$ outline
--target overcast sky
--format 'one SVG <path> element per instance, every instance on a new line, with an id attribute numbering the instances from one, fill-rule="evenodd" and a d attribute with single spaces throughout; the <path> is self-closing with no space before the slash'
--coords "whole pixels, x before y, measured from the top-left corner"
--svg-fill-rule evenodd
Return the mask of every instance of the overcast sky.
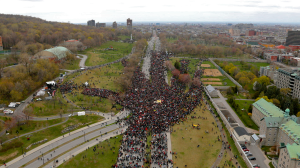
<path id="1" fill-rule="evenodd" d="M 38 17 L 50 21 L 55 21 L 77 23 L 85 23 L 89 20 L 93 19 L 97 22 L 111 22 L 115 21 L 120 22 L 125 22 L 127 18 L 133 19 L 133 22 L 142 21 L 152 21 L 169 22 L 180 21 L 187 22 L 191 21 L 208 22 L 241 22 L 248 23 L 252 22 L 299 23 L 300 21 L 300 0 L 254 0 L 250 1 L 244 0 L 239 1 L 233 0 L 153 0 L 149 1 L 145 0 L 67 0 L 6 0 L 1 3 L 1 9 L 0 13 L 28 15 Z"/>

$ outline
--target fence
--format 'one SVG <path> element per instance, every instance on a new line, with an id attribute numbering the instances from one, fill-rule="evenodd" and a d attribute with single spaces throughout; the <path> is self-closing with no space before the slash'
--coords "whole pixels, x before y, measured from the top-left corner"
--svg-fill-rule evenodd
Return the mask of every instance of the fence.
<path id="1" fill-rule="evenodd" d="M 231 133 L 232 128 L 233 129 L 228 121 L 219 108 L 215 103 L 211 97 L 206 89 L 206 88 L 204 89 L 207 95 L 215 108 L 217 112 L 221 118 L 225 126 L 231 135 L 233 140 L 234 140 L 236 146 L 238 150 L 242 155 L 243 159 L 247 165 L 247 166 L 251 168 L 253 167 L 252 164 L 242 149 L 237 139 L 234 134 Z M 238 123 L 237 125 L 239 126 Z"/>

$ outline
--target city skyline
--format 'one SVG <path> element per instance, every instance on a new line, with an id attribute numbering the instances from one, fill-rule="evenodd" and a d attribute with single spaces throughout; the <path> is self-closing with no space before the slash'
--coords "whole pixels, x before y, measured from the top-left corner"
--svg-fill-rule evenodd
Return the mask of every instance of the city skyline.
<path id="1" fill-rule="evenodd" d="M 132 1 L 128 3 L 118 0 L 112 5 L 108 2 L 103 2 L 99 3 L 94 1 L 88 0 L 79 5 L 69 0 L 62 1 L 54 0 L 11 0 L 3 2 L 3 6 L 14 6 L 14 11 L 10 7 L 1 9 L 1 13 L 27 15 L 41 18 L 49 21 L 53 21 L 77 23 L 86 23 L 87 20 L 93 19 L 100 22 L 111 22 L 115 21 L 120 22 L 125 22 L 127 18 L 133 18 L 135 22 L 172 22 L 176 21 L 189 22 L 244 22 L 287 23 L 300 23 L 300 21 L 296 18 L 300 17 L 300 11 L 296 10 L 300 8 L 300 4 L 295 0 L 277 0 L 273 1 L 269 0 L 259 1 L 252 1 L 240 2 L 233 0 L 224 1 L 214 0 L 207 2 L 200 2 L 193 0 L 183 1 L 185 2 L 159 1 L 156 0 L 151 2 Z"/>

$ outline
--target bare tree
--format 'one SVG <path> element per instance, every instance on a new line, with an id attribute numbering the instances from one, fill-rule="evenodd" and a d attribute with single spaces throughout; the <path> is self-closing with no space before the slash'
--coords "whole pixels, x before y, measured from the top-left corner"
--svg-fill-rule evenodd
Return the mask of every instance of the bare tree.
<path id="1" fill-rule="evenodd" d="M 0 79 L 2 78 L 2 74 L 4 71 L 5 66 L 6 68 L 7 62 L 5 59 L 0 59 Z"/>
<path id="2" fill-rule="evenodd" d="M 25 108 L 23 112 L 25 120 L 26 120 L 27 124 L 28 124 L 30 119 L 32 119 L 33 115 L 33 107 L 31 106 L 27 106 L 29 107 Z"/>

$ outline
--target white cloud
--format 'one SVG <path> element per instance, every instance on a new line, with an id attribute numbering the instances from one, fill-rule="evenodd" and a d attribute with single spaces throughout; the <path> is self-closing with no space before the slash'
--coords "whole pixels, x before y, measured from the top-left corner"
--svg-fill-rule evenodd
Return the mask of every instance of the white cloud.
<path id="1" fill-rule="evenodd" d="M 259 1 L 255 0 L 249 1 L 243 1 L 229 0 L 225 1 L 221 0 L 210 0 L 205 2 L 197 0 L 187 0 L 183 1 L 175 0 L 154 0 L 150 1 L 132 0 L 127 2 L 122 0 L 108 1 L 104 1 L 86 0 L 82 1 L 76 0 L 10 0 L 2 2 L 2 6 L 7 6 L 7 8 L 1 8 L 1 13 L 14 14 L 32 15 L 36 17 L 40 17 L 47 20 L 77 23 L 84 23 L 88 20 L 93 19 L 97 22 L 111 22 L 115 21 L 120 22 L 125 22 L 127 18 L 131 18 L 135 21 L 201 21 L 248 22 L 248 21 L 255 22 L 300 22 L 294 18 L 299 18 L 299 13 L 300 3 L 296 0 L 265 0 Z"/>

